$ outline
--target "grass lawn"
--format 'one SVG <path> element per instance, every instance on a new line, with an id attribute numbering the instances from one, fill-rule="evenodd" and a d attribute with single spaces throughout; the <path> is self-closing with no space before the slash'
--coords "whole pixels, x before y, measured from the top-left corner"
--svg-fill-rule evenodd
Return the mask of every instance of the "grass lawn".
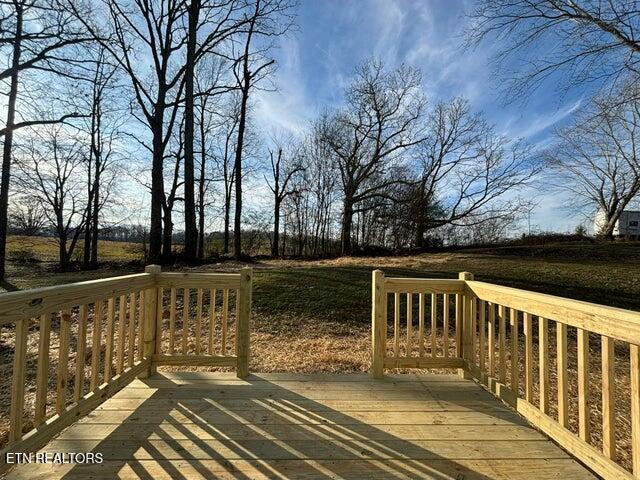
<path id="1" fill-rule="evenodd" d="M 370 363 L 370 319 L 371 271 L 379 267 L 388 276 L 405 276 L 455 279 L 460 271 L 470 271 L 479 280 L 640 311 L 640 242 L 629 243 L 573 243 L 461 250 L 408 256 L 378 257 L 358 257 L 311 261 L 291 260 L 258 260 L 252 263 L 254 280 L 250 370 L 257 372 L 289 371 L 304 372 L 343 372 L 368 371 Z M 8 283 L 14 288 L 23 289 L 120 275 L 143 271 L 139 245 L 103 241 L 100 253 L 104 264 L 97 271 L 57 273 L 55 269 L 56 244 L 50 239 L 15 237 L 9 241 L 10 262 Z M 234 271 L 244 265 L 232 260 L 195 267 L 162 267 L 166 269 L 201 271 Z M 621 391 L 628 391 L 628 346 L 618 360 L 616 381 Z M 0 445 L 6 436 L 9 388 L 0 397 Z M 594 383 L 599 381 L 599 339 L 593 339 L 592 348 Z M 3 348 L 0 363 L 2 378 L 10 378 L 10 348 Z M 619 439 L 619 455 L 624 466 L 629 464 L 629 435 Z M 569 375 L 575 377 L 575 337 L 569 340 Z M 599 389 L 593 388 L 594 433 L 600 415 L 598 403 Z M 621 394 L 619 418 L 628 419 L 628 394 Z M 9 347 L 11 332 L 3 331 L 0 347 Z M 550 333 L 550 351 L 555 349 L 555 334 Z M 628 426 L 620 425 L 618 432 L 629 432 Z M 571 393 L 577 387 L 572 379 L 569 386 Z M 571 427 L 575 426 L 577 418 L 571 417 Z M 598 432 L 594 438 L 597 443 L 601 439 Z"/>

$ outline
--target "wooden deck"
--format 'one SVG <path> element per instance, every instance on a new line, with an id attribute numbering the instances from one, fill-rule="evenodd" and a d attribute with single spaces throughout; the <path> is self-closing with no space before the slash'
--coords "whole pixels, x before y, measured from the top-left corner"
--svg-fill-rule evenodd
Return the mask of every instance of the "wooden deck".
<path id="1" fill-rule="evenodd" d="M 454 375 L 388 375 L 382 380 L 373 380 L 369 375 L 297 374 L 259 374 L 240 381 L 231 374 L 187 372 L 156 374 L 144 380 L 136 380 L 87 416 L 65 430 L 42 450 L 53 452 L 102 452 L 105 462 L 99 465 L 20 465 L 10 472 L 8 478 L 19 479 L 48 478 L 120 478 L 165 479 L 222 478 L 245 479 L 268 478 L 348 478 L 513 479 L 589 479 L 594 477 L 560 448 L 525 423 L 519 416 L 473 382 Z"/>

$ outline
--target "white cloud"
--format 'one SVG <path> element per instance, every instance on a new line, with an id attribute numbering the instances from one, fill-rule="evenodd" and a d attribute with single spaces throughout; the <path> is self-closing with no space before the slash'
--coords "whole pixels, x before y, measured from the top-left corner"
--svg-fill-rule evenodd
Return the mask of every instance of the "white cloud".
<path id="1" fill-rule="evenodd" d="M 534 137 L 561 122 L 578 110 L 582 104 L 582 98 L 555 111 L 547 111 L 533 115 L 529 113 L 525 116 L 520 116 L 514 126 L 506 125 L 506 130 L 508 134 L 514 137 L 526 139 Z"/>

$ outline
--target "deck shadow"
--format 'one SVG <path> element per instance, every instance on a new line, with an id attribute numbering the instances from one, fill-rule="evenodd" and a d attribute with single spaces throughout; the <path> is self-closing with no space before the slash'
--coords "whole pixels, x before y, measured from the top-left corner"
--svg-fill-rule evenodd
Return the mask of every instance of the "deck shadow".
<path id="1" fill-rule="evenodd" d="M 407 440 L 392 432 L 409 431 L 417 427 L 408 422 L 396 424 L 374 423 L 375 416 L 345 412 L 329 406 L 333 403 L 347 404 L 353 398 L 398 402 L 426 399 L 434 404 L 434 425 L 439 425 L 437 418 L 441 402 L 454 406 L 460 395 L 453 395 L 454 385 L 392 382 L 387 381 L 383 394 L 375 394 L 375 383 L 355 382 L 348 387 L 348 378 L 329 387 L 337 390 L 304 389 L 304 385 L 293 390 L 253 375 L 245 382 L 232 381 L 215 384 L 186 380 L 175 380 L 159 373 L 125 389 L 106 404 L 53 441 L 47 448 L 56 451 L 84 451 L 101 452 L 106 459 L 102 465 L 69 465 L 60 478 L 116 478 L 128 475 L 146 480 L 165 478 L 187 480 L 195 477 L 251 479 L 258 477 L 275 478 L 386 478 L 475 479 L 482 480 L 493 478 L 473 469 L 474 453 L 449 459 L 428 446 L 439 443 L 434 438 L 421 442 L 415 437 Z M 481 410 L 487 417 L 482 426 L 508 422 L 518 424 L 517 416 L 501 407 Z M 469 398 L 458 408 L 468 408 L 474 394 L 481 404 L 486 393 L 469 381 Z M 356 417 L 373 419 L 364 422 Z"/>

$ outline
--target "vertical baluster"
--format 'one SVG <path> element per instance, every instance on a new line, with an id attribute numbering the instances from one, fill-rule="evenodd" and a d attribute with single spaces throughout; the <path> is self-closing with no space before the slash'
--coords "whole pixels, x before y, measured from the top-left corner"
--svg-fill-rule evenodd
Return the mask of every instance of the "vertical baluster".
<path id="1" fill-rule="evenodd" d="M 221 344 L 222 356 L 226 355 L 227 351 L 227 333 L 228 317 L 229 295 L 229 290 L 225 288 L 223 295 L 223 308 L 222 325 L 221 340 Z"/>
<path id="2" fill-rule="evenodd" d="M 431 356 L 435 358 L 437 355 L 437 296 L 434 292 L 431 295 Z"/>
<path id="3" fill-rule="evenodd" d="M 413 318 L 412 303 L 412 294 L 407 292 L 406 297 L 406 312 L 407 322 L 406 353 L 406 357 L 410 357 L 412 350 L 412 322 Z"/>
<path id="4" fill-rule="evenodd" d="M 579 435 L 582 440 L 589 442 L 590 438 L 590 427 L 589 404 L 588 400 L 589 394 L 589 331 L 579 328 L 577 330 L 577 336 L 578 388 L 578 399 Z"/>
<path id="5" fill-rule="evenodd" d="M 471 329 L 470 342 L 471 350 L 469 358 L 473 365 L 476 365 L 477 339 L 477 300 L 475 296 L 470 296 L 469 303 L 470 325 Z"/>
<path id="6" fill-rule="evenodd" d="M 567 325 L 562 323 L 556 322 L 557 346 L 557 364 L 558 398 L 558 421 L 563 427 L 568 428 L 568 391 L 567 368 Z"/>
<path id="7" fill-rule="evenodd" d="M 519 369 L 518 346 L 518 313 L 515 309 L 511 308 L 510 311 L 511 339 L 511 388 L 518 397 L 519 394 Z"/>
<path id="8" fill-rule="evenodd" d="M 236 322 L 235 329 L 235 344 L 234 349 L 237 349 L 238 335 L 238 327 L 239 325 L 238 320 L 240 317 L 240 308 L 241 304 L 239 300 L 240 296 L 240 293 L 238 289 L 236 289 L 235 292 L 236 293 L 235 298 L 235 324 Z"/>
<path id="9" fill-rule="evenodd" d="M 549 366 L 548 331 L 548 320 L 542 317 L 538 317 L 539 323 L 539 394 L 540 410 L 545 414 L 549 414 Z"/>
<path id="10" fill-rule="evenodd" d="M 104 374 L 104 382 L 108 382 L 111 378 L 112 368 L 113 346 L 114 334 L 114 318 L 115 314 L 114 307 L 114 298 L 109 298 L 107 305 L 107 323 L 105 343 L 105 351 Z"/>
<path id="11" fill-rule="evenodd" d="M 216 314 L 215 310 L 216 304 L 216 289 L 210 289 L 210 312 L 209 335 L 209 346 L 208 350 L 210 356 L 214 354 L 214 346 L 215 324 Z"/>
<path id="12" fill-rule="evenodd" d="M 97 300 L 94 304 L 94 314 L 92 338 L 92 354 L 91 371 L 90 386 L 92 392 L 99 386 L 99 372 L 101 349 L 101 336 L 103 305 L 102 300 Z"/>
<path id="13" fill-rule="evenodd" d="M 394 355 L 397 359 L 399 356 L 399 346 L 400 324 L 400 294 L 397 292 L 395 292 L 394 299 Z"/>
<path id="14" fill-rule="evenodd" d="M 86 337 L 88 313 L 88 306 L 85 304 L 79 307 L 79 314 L 78 333 L 76 345 L 76 366 L 74 392 L 74 399 L 77 403 L 81 399 L 84 394 L 85 368 L 86 354 Z"/>
<path id="15" fill-rule="evenodd" d="M 418 302 L 419 300 L 419 333 L 418 337 L 419 347 L 419 356 L 421 359 L 424 355 L 424 321 L 425 311 L 424 304 L 425 302 L 424 293 L 419 293 Z"/>
<path id="16" fill-rule="evenodd" d="M 170 308 L 169 331 L 169 353 L 174 355 L 175 349 L 175 331 L 176 309 L 176 303 L 177 295 L 176 288 L 172 287 L 170 290 Z"/>
<path id="17" fill-rule="evenodd" d="M 603 423 L 602 427 L 603 437 L 603 453 L 612 460 L 616 460 L 615 431 L 615 383 L 614 341 L 611 337 L 602 336 L 602 417 Z"/>
<path id="18" fill-rule="evenodd" d="M 138 361 L 142 361 L 144 354 L 144 345 L 145 323 L 145 300 L 146 290 L 141 290 L 139 295 L 138 316 L 138 346 L 137 357 Z"/>
<path id="19" fill-rule="evenodd" d="M 164 336 L 164 288 L 159 286 L 155 291 L 156 297 L 155 307 L 156 311 L 155 316 L 156 321 L 155 332 L 155 341 L 154 354 L 161 354 L 163 350 L 162 348 L 163 344 Z M 151 373 L 155 373 L 155 366 L 151 372 Z"/>
<path id="20" fill-rule="evenodd" d="M 632 458 L 633 472 L 636 477 L 640 477 L 640 346 L 631 344 L 630 347 L 630 380 L 631 386 L 630 390 L 631 396 L 631 404 Z"/>
<path id="21" fill-rule="evenodd" d="M 66 390 L 68 382 L 68 368 L 69 352 L 70 330 L 70 318 L 71 312 L 65 309 L 61 314 L 60 318 L 59 341 L 59 353 L 57 375 L 56 410 L 59 415 L 64 409 L 66 405 Z"/>
<path id="22" fill-rule="evenodd" d="M 201 351 L 201 341 L 202 319 L 203 291 L 203 288 L 199 288 L 197 292 L 197 303 L 195 339 L 196 344 L 195 349 L 196 355 L 200 355 Z"/>
<path id="23" fill-rule="evenodd" d="M 499 326 L 499 381 L 504 384 L 506 381 L 506 326 L 505 307 L 500 304 L 498 308 Z"/>
<path id="24" fill-rule="evenodd" d="M 46 417 L 46 408 L 49 372 L 49 359 L 51 323 L 51 314 L 44 314 L 40 316 L 39 325 L 39 336 L 38 359 L 36 379 L 35 421 L 35 426 L 42 424 Z"/>
<path id="25" fill-rule="evenodd" d="M 128 367 L 131 368 L 134 362 L 135 338 L 136 298 L 136 293 L 134 292 L 129 295 L 129 314 L 128 337 Z"/>
<path id="26" fill-rule="evenodd" d="M 532 371 L 533 367 L 533 338 L 532 317 L 530 313 L 524 312 L 523 317 L 525 341 L 525 398 L 529 403 L 533 403 L 533 375 Z"/>
<path id="27" fill-rule="evenodd" d="M 126 307 L 126 295 L 121 295 L 119 299 L 118 328 L 118 344 L 117 351 L 116 374 L 120 375 L 122 373 L 124 365 L 125 336 Z"/>
<path id="28" fill-rule="evenodd" d="M 485 368 L 485 343 L 486 321 L 486 308 L 484 300 L 480 300 L 479 303 L 479 367 L 482 372 Z"/>
<path id="29" fill-rule="evenodd" d="M 488 332 L 488 354 L 489 358 L 488 363 L 489 372 L 490 376 L 494 377 L 496 373 L 495 364 L 495 336 L 496 332 L 495 317 L 495 306 L 493 303 L 489 303 L 488 306 L 489 313 Z"/>
<path id="30" fill-rule="evenodd" d="M 455 301 L 455 325 L 456 333 L 455 331 L 456 339 L 456 357 L 462 357 L 462 324 L 463 304 L 464 296 L 461 294 L 456 294 Z"/>
<path id="31" fill-rule="evenodd" d="M 189 288 L 183 288 L 183 319 L 182 338 L 182 354 L 185 355 L 187 354 L 187 342 L 189 330 L 188 331 L 189 315 L 190 292 Z"/>
<path id="32" fill-rule="evenodd" d="M 443 343 L 444 357 L 448 359 L 449 353 L 449 294 L 444 293 L 443 298 Z"/>
<path id="33" fill-rule="evenodd" d="M 25 376 L 26 356 L 28 333 L 28 319 L 16 320 L 16 332 L 14 352 L 13 373 L 12 379 L 11 400 L 10 421 L 9 442 L 17 441 L 22 435 L 22 428 L 24 405 Z"/>

